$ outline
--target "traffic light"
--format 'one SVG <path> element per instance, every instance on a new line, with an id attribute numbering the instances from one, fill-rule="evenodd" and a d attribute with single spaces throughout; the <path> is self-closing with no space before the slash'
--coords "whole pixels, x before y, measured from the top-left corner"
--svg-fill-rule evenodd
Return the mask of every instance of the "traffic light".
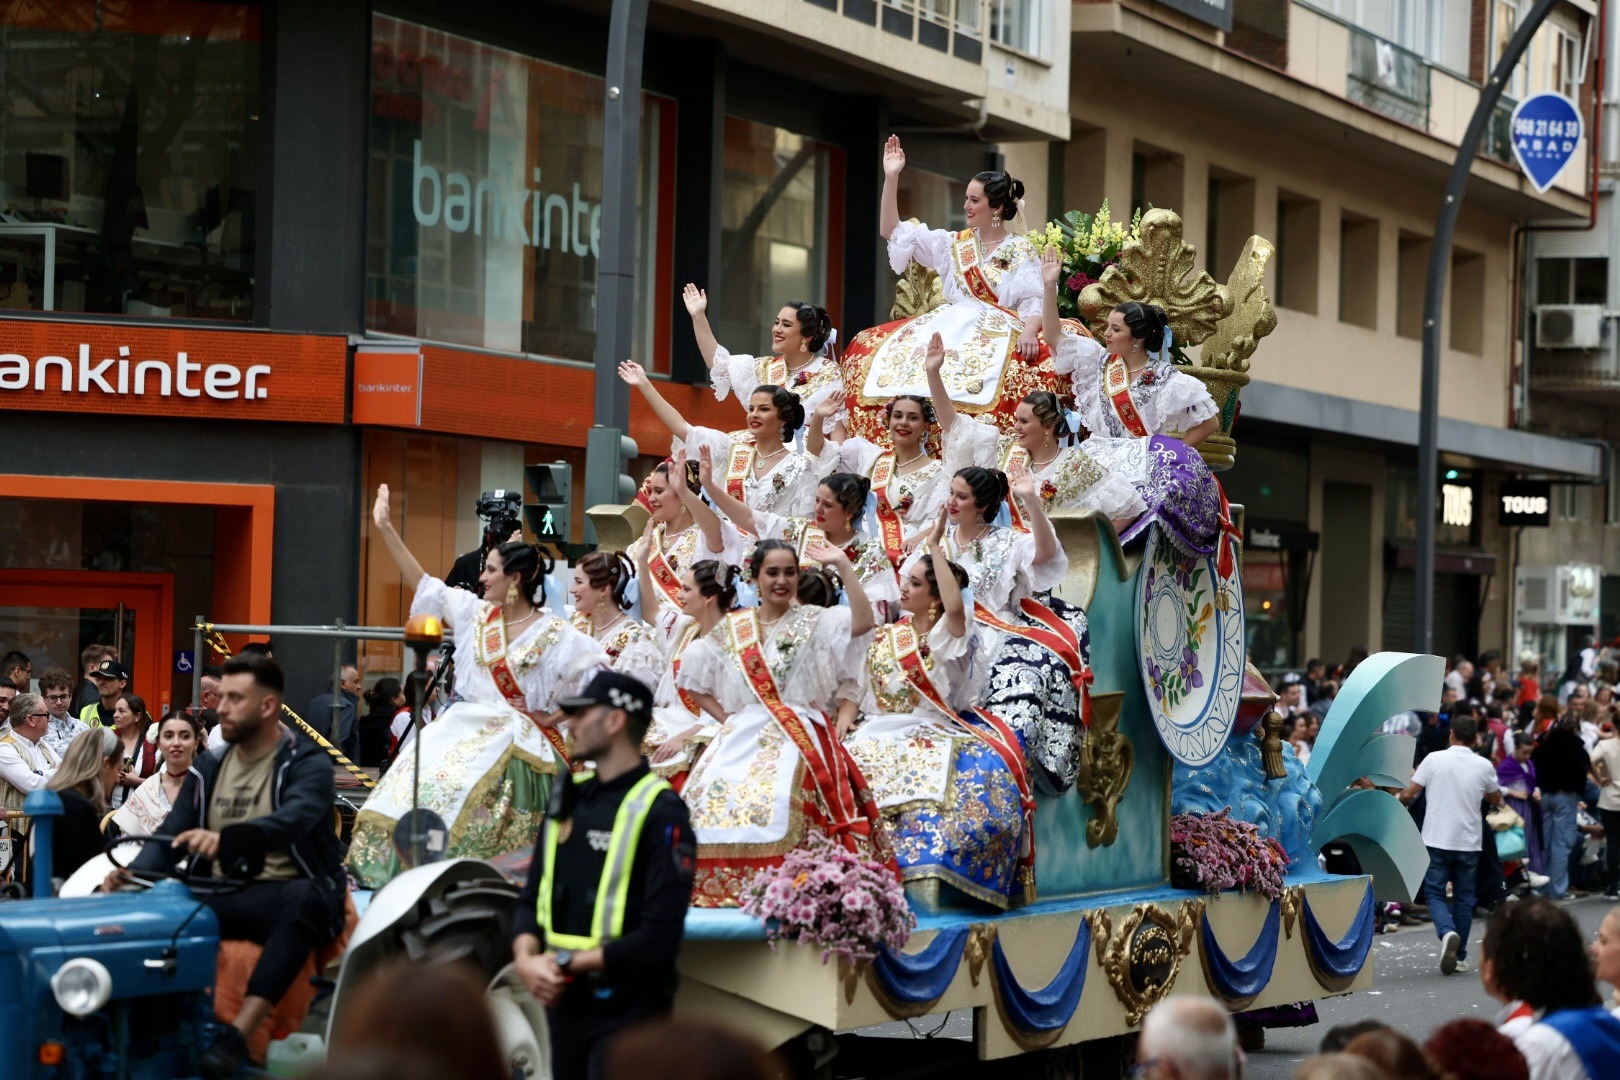
<path id="1" fill-rule="evenodd" d="M 566 462 L 559 461 L 549 464 L 527 465 L 524 469 L 528 485 L 535 501 L 524 505 L 525 522 L 539 542 L 561 545 L 569 543 L 570 537 L 571 488 L 571 468 Z"/>
<path id="2" fill-rule="evenodd" d="M 636 442 L 617 429 L 595 426 L 587 432 L 587 505 L 626 504 L 633 500 L 639 489 L 639 482 L 629 475 L 629 467 L 640 452 Z"/>

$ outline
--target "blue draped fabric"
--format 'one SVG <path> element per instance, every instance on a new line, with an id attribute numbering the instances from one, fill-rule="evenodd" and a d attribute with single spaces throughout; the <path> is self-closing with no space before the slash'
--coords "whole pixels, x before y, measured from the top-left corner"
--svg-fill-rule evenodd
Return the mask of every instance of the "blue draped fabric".
<path id="1" fill-rule="evenodd" d="M 1022 890 L 1016 874 L 1022 827 L 1022 807 L 1016 783 L 1003 760 L 980 739 L 964 740 L 958 747 L 945 803 L 914 803 L 888 815 L 895 855 L 905 882 L 934 878 L 980 901 L 1005 909 L 1015 891 Z M 977 717 L 963 717 L 963 722 L 976 728 L 985 726 Z"/>
<path id="2" fill-rule="evenodd" d="M 1071 1019 L 1079 1003 L 1085 982 L 1091 938 L 1090 919 L 1082 915 L 1071 951 L 1055 976 L 1046 986 L 1037 990 L 1028 990 L 1021 985 L 1012 971 L 998 936 L 992 949 L 992 959 L 997 995 L 1004 1021 L 1020 1033 L 1033 1036 L 1060 1031 Z"/>
<path id="3" fill-rule="evenodd" d="M 884 949 L 878 952 L 873 961 L 872 971 L 883 994 L 893 1001 L 907 1005 L 930 1005 L 943 995 L 956 975 L 972 928 L 966 925 L 941 931 L 917 954 L 907 954 Z"/>
<path id="4" fill-rule="evenodd" d="M 1314 915 L 1308 897 L 1302 901 L 1302 916 L 1307 956 L 1318 979 L 1326 988 L 1335 989 L 1330 983 L 1347 983 L 1357 975 L 1364 966 L 1373 941 L 1376 925 L 1376 907 L 1370 882 L 1358 912 L 1344 936 L 1336 941 L 1330 939 Z"/>
<path id="5" fill-rule="evenodd" d="M 1591 1078 L 1620 1076 L 1620 1022 L 1603 1007 L 1596 1006 L 1591 1008 L 1565 1010 L 1545 1015 L 1541 1022 L 1557 1031 L 1567 1039 L 1581 1061 L 1587 1075 Z"/>
<path id="6" fill-rule="evenodd" d="M 1200 931 L 1206 978 L 1211 988 L 1230 1004 L 1246 1004 L 1260 993 L 1270 980 L 1278 950 L 1280 931 L 1280 905 L 1275 900 L 1271 905 L 1259 934 L 1249 951 L 1240 960 L 1232 961 L 1222 950 L 1212 929 L 1207 911 L 1202 918 Z"/>

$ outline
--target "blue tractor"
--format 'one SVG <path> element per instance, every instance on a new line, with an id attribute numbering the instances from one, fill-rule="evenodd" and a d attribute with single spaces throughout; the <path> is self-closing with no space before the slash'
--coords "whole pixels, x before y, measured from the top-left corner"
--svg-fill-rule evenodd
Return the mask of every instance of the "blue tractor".
<path id="1" fill-rule="evenodd" d="M 52 897 L 50 829 L 63 808 L 56 792 L 41 790 L 28 795 L 23 810 L 35 820 L 34 898 L 0 904 L 0 1032 L 0 1080 L 124 1080 L 168 1080 L 196 1076 L 196 1059 L 218 1031 L 211 1000 L 219 943 L 216 917 L 187 886 L 176 880 L 156 881 L 148 892 L 65 899 Z"/>

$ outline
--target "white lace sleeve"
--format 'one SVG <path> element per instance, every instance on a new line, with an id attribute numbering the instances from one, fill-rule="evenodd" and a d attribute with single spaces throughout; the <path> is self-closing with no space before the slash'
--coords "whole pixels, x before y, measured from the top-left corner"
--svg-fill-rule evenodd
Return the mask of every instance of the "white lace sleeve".
<path id="1" fill-rule="evenodd" d="M 1204 383 L 1196 377 L 1180 371 L 1174 371 L 1167 385 L 1163 386 L 1153 400 L 1155 415 L 1151 430 L 1159 434 L 1183 433 L 1217 414 L 1218 409 Z"/>
<path id="2" fill-rule="evenodd" d="M 872 468 L 882 451 L 877 445 L 860 436 L 851 436 L 836 448 L 838 456 L 835 468 L 829 471 L 846 472 L 865 477 L 870 477 Z"/>
<path id="3" fill-rule="evenodd" d="M 975 623 L 974 614 L 970 611 L 965 613 L 966 626 L 960 638 L 951 634 L 943 617 L 929 631 L 928 642 L 933 665 L 934 684 L 944 683 L 941 689 L 949 703 L 960 709 L 971 703 L 967 699 L 973 659 Z"/>
<path id="4" fill-rule="evenodd" d="M 999 467 L 1000 431 L 991 424 L 980 422 L 967 415 L 959 413 L 945 437 L 942 458 L 944 475 L 951 476 L 961 469 L 973 466 L 993 468 Z"/>
<path id="5" fill-rule="evenodd" d="M 809 705 L 828 711 L 833 711 L 841 682 L 864 661 L 870 635 L 854 639 L 850 637 L 851 613 L 848 607 L 837 606 L 819 611 L 809 639 L 805 644 L 782 691 L 784 700 L 797 705 Z"/>
<path id="6" fill-rule="evenodd" d="M 795 523 L 785 516 L 757 509 L 754 513 L 754 521 L 756 528 L 756 535 L 761 539 L 776 539 L 789 540 L 790 536 L 796 534 Z"/>
<path id="7" fill-rule="evenodd" d="M 1087 380 L 1095 382 L 1101 365 L 1107 356 L 1107 352 L 1101 343 L 1065 327 L 1054 354 L 1054 371 L 1061 376 L 1067 375 L 1077 384 Z"/>
<path id="8" fill-rule="evenodd" d="M 472 593 L 462 589 L 449 587 L 440 579 L 424 574 L 417 584 L 410 608 L 409 615 L 426 614 L 437 616 L 453 627 L 470 627 L 475 620 L 480 600 Z"/>
<path id="9" fill-rule="evenodd" d="M 873 609 L 875 619 L 880 625 L 889 621 L 899 612 L 900 598 L 899 580 L 891 564 L 884 558 L 880 567 L 860 582 Z"/>
<path id="10" fill-rule="evenodd" d="M 734 393 L 739 401 L 745 405 L 756 384 L 757 370 L 757 359 L 753 356 L 732 353 L 723 346 L 718 346 L 710 372 L 710 377 L 716 400 L 724 400 L 728 394 Z"/>
<path id="11" fill-rule="evenodd" d="M 1038 325 L 1041 319 L 1044 294 L 1044 284 L 1040 259 L 1031 249 L 1026 255 L 1021 248 L 1016 262 L 1003 273 L 997 292 L 1001 306 L 1015 309 L 1026 327 Z"/>
<path id="12" fill-rule="evenodd" d="M 721 688 L 725 673 L 725 666 L 731 662 L 714 642 L 705 637 L 700 637 L 688 645 L 682 656 L 681 668 L 676 678 L 677 687 L 693 693 L 708 694 L 717 698 L 721 697 Z"/>
<path id="13" fill-rule="evenodd" d="M 777 503 L 776 510 L 785 516 L 808 517 L 813 513 L 817 487 L 819 482 L 814 466 L 814 460 L 806 454 L 801 454 L 805 465 L 789 483 L 788 488 L 781 501 Z"/>
<path id="14" fill-rule="evenodd" d="M 722 548 L 717 551 L 710 548 L 707 540 L 700 529 L 696 550 L 693 557 L 694 561 L 716 560 L 729 565 L 740 565 L 751 543 L 749 538 L 728 519 L 722 516 L 720 520 Z"/>
<path id="15" fill-rule="evenodd" d="M 692 461 L 698 460 L 701 452 L 705 448 L 710 451 L 712 464 L 717 476 L 723 476 L 733 448 L 733 440 L 725 434 L 716 430 L 696 425 L 691 425 L 683 445 Z M 672 453 L 682 447 L 682 439 L 672 439 Z"/>
<path id="16" fill-rule="evenodd" d="M 1133 519 L 1146 511 L 1146 506 L 1138 489 L 1125 475 L 1109 468 L 1100 461 L 1096 462 L 1103 473 L 1102 478 L 1079 495 L 1075 504 L 1084 509 L 1094 509 L 1114 520 Z M 1085 453 L 1084 448 L 1066 448 L 1064 452 Z"/>
<path id="17" fill-rule="evenodd" d="M 914 260 L 920 265 L 939 272 L 947 265 L 950 256 L 951 234 L 943 230 L 929 229 L 925 224 L 902 221 L 896 227 L 888 242 L 888 251 L 891 268 L 896 275 L 904 275 L 909 262 Z"/>
<path id="18" fill-rule="evenodd" d="M 913 506 L 905 516 L 904 531 L 908 540 L 914 535 L 932 528 L 948 493 L 950 479 L 954 474 L 941 468 L 930 481 L 915 491 Z"/>
<path id="19" fill-rule="evenodd" d="M 1060 584 L 1067 573 L 1069 565 L 1068 556 L 1060 544 L 1054 557 L 1043 564 L 1035 565 L 1035 540 L 1031 534 L 1020 534 L 1015 542 L 1009 555 L 1009 563 L 1016 567 L 1016 579 L 1009 602 L 1009 607 L 1023 598 L 1055 588 Z"/>
<path id="20" fill-rule="evenodd" d="M 657 637 L 651 630 L 636 635 L 624 648 L 612 666 L 614 671 L 636 678 L 650 689 L 657 688 L 665 662 Z"/>

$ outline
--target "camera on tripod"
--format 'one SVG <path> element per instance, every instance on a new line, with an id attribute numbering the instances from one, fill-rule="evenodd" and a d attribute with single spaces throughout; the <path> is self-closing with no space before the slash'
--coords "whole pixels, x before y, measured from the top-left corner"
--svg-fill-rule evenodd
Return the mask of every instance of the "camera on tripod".
<path id="1" fill-rule="evenodd" d="M 521 517 L 523 498 L 522 491 L 502 489 L 481 492 L 475 507 L 476 514 L 485 524 L 484 532 L 487 544 L 492 547 L 504 542 L 521 528 Z"/>

